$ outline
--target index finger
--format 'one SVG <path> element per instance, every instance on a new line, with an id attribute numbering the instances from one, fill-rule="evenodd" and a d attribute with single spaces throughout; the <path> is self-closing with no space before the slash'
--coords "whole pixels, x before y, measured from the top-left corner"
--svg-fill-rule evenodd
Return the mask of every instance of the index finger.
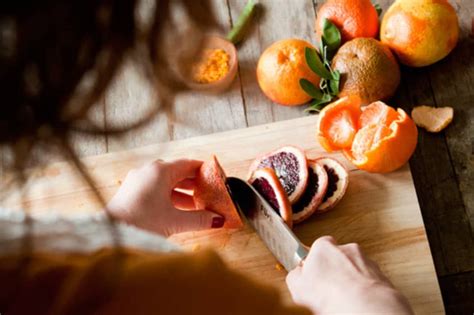
<path id="1" fill-rule="evenodd" d="M 169 162 L 166 162 L 166 167 L 169 171 L 171 183 L 174 185 L 183 180 L 189 178 L 195 178 L 203 162 L 198 160 L 188 159 L 180 159 Z"/>

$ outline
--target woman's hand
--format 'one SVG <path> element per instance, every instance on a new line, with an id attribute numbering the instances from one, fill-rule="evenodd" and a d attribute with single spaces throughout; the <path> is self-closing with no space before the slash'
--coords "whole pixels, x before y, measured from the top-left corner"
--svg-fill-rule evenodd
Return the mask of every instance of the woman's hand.
<path id="1" fill-rule="evenodd" d="M 296 268 L 288 274 L 286 281 L 292 296 L 295 302 L 307 306 L 316 314 L 354 313 L 377 314 L 413 314 L 408 302 L 393 286 L 383 274 L 377 265 L 363 254 L 358 245 L 354 243 L 338 246 L 332 237 L 326 236 L 315 241 L 303 265 Z"/>
<path id="2" fill-rule="evenodd" d="M 177 188 L 193 190 L 193 180 L 202 163 L 201 161 L 182 159 L 169 162 L 157 161 L 129 171 L 122 185 L 107 206 L 107 209 L 114 217 L 141 228 L 166 236 L 180 232 L 223 227 L 224 217 L 204 209 L 196 210 L 192 196 L 175 190 Z"/>

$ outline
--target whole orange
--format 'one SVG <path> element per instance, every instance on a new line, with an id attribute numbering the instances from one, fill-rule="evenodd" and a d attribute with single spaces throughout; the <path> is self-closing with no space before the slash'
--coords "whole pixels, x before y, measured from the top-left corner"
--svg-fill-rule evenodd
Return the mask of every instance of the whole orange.
<path id="1" fill-rule="evenodd" d="M 334 70 L 338 70 L 341 74 L 340 97 L 347 96 L 356 96 L 361 100 L 362 104 L 369 104 L 378 100 L 385 100 L 393 96 L 400 82 L 400 71 L 398 63 L 389 48 L 376 39 L 370 38 L 357 38 L 345 43 L 338 51 L 333 59 L 332 66 Z"/>
<path id="2" fill-rule="evenodd" d="M 273 44 L 265 50 L 259 59 L 257 67 L 257 80 L 260 87 L 264 94 L 273 101 L 282 105 L 291 106 L 300 105 L 309 101 L 312 98 L 306 94 L 299 84 L 299 80 L 303 78 L 307 79 L 318 87 L 320 79 L 308 66 L 305 59 L 305 47 L 315 48 L 311 44 L 303 40 L 297 39 L 287 39 L 278 41 Z"/>
<path id="3" fill-rule="evenodd" d="M 328 0 L 318 9 L 315 28 L 319 39 L 322 33 L 323 23 L 325 18 L 335 24 L 341 32 L 343 42 L 359 37 L 370 37 L 375 38 L 378 34 L 379 26 L 378 15 L 376 10 L 370 0 Z"/>
<path id="4" fill-rule="evenodd" d="M 397 0 L 387 11 L 382 21 L 381 28 L 381 41 L 389 46 L 398 56 L 400 61 L 404 64 L 409 66 L 418 67 L 426 66 L 434 63 L 440 60 L 446 56 L 453 50 L 457 43 L 459 34 L 458 19 L 456 13 L 451 5 L 445 0 Z"/>

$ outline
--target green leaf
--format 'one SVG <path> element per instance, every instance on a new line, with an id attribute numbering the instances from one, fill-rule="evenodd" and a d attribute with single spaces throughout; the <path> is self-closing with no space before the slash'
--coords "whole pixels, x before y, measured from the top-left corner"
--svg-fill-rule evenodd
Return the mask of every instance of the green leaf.
<path id="1" fill-rule="evenodd" d="M 311 70 L 323 78 L 330 79 L 332 78 L 331 73 L 327 70 L 322 61 L 321 58 L 315 49 L 307 47 L 305 49 L 305 58 L 307 63 Z"/>
<path id="2" fill-rule="evenodd" d="M 321 99 L 323 96 L 322 92 L 312 84 L 309 80 L 303 78 L 299 80 L 299 83 L 302 89 L 311 97 L 315 99 Z"/>
<path id="3" fill-rule="evenodd" d="M 253 0 L 248 0 L 242 12 L 231 30 L 227 35 L 226 38 L 235 45 L 240 42 L 243 38 L 247 29 L 249 22 L 256 11 L 257 7 Z"/>
<path id="4" fill-rule="evenodd" d="M 339 85 L 340 81 L 338 80 L 329 80 L 329 90 L 331 95 L 336 96 L 339 94 Z"/>
<path id="5" fill-rule="evenodd" d="M 381 14 L 383 10 L 382 9 L 380 5 L 381 4 L 375 3 L 377 2 L 372 2 L 373 5 L 376 11 L 378 16 L 380 17 Z"/>
<path id="6" fill-rule="evenodd" d="M 325 106 L 325 104 L 329 103 L 332 99 L 331 95 L 327 94 L 323 94 L 323 96 L 321 99 L 317 100 L 316 99 L 312 101 L 309 105 L 309 107 L 304 111 L 309 112 L 315 111 L 318 112 Z"/>
<path id="7" fill-rule="evenodd" d="M 323 26 L 322 37 L 323 43 L 327 45 L 328 50 L 332 52 L 337 50 L 340 47 L 341 43 L 341 35 L 339 29 L 331 22 L 328 19 L 324 18 L 323 21 Z"/>
<path id="8" fill-rule="evenodd" d="M 332 76 L 333 80 L 338 80 L 339 82 L 340 78 L 340 72 L 337 70 L 333 71 L 332 72 Z"/>

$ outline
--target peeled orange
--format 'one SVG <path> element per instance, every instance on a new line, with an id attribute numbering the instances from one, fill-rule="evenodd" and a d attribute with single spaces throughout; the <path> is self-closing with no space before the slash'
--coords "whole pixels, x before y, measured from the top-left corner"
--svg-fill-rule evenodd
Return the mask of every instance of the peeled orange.
<path id="1" fill-rule="evenodd" d="M 323 109 L 320 114 L 318 126 L 318 138 L 322 146 L 328 151 L 343 150 L 344 155 L 358 168 L 369 172 L 384 173 L 393 171 L 404 165 L 409 159 L 416 148 L 418 132 L 415 123 L 401 108 L 396 110 L 380 101 L 375 102 L 361 109 L 360 104 L 356 99 L 343 98 Z"/>

